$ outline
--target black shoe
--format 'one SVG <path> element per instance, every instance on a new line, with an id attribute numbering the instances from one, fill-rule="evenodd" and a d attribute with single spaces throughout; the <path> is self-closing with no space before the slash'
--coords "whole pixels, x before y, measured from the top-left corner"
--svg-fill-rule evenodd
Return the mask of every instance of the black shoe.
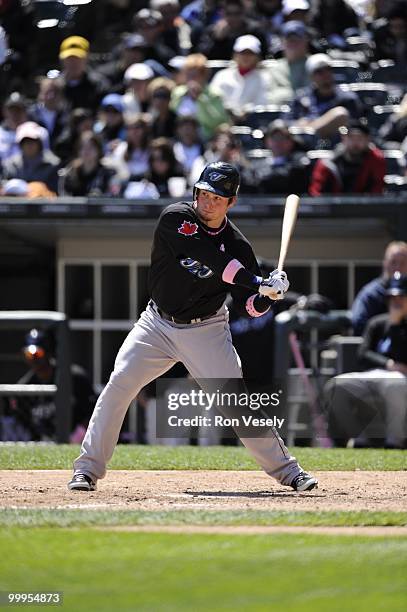
<path id="1" fill-rule="evenodd" d="M 300 474 L 295 477 L 290 486 L 297 492 L 310 491 L 315 488 L 318 488 L 318 481 L 316 478 L 305 472 L 301 472 Z"/>
<path id="2" fill-rule="evenodd" d="M 95 491 L 97 487 L 96 482 L 91 479 L 88 475 L 80 473 L 76 473 L 73 477 L 71 481 L 67 485 L 69 490 L 88 491 Z"/>

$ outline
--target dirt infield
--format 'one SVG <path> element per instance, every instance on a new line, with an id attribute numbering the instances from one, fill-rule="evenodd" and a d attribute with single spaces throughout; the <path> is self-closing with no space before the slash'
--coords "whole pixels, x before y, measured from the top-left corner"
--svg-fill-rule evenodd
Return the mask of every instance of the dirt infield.
<path id="1" fill-rule="evenodd" d="M 281 486 L 262 472 L 248 471 L 110 471 L 105 479 L 98 482 L 98 491 L 90 493 L 68 491 L 66 486 L 72 472 L 63 470 L 35 470 L 29 471 L 5 470 L 0 472 L 0 488 L 2 492 L 0 508 L 56 508 L 74 508 L 154 510 L 198 509 L 213 510 L 236 510 L 341 511 L 399 511 L 407 509 L 407 481 L 406 472 L 396 471 L 371 472 L 367 471 L 356 471 L 322 472 L 316 473 L 320 482 L 319 488 L 309 493 L 298 494 L 288 488 Z"/>

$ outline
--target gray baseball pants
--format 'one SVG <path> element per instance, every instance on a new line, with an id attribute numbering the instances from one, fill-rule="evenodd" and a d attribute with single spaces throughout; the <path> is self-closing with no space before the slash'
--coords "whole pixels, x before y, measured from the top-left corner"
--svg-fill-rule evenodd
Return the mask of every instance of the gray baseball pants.
<path id="1" fill-rule="evenodd" d="M 233 346 L 228 321 L 228 310 L 223 306 L 211 319 L 191 324 L 178 324 L 162 319 L 153 306 L 149 305 L 126 338 L 117 355 L 113 371 L 107 384 L 97 402 L 82 444 L 80 456 L 74 461 L 74 472 L 87 474 L 95 480 L 102 478 L 106 475 L 106 466 L 113 454 L 124 418 L 130 403 L 143 387 L 167 371 L 177 362 L 182 362 L 194 379 L 241 379 L 242 374 L 239 356 Z M 241 438 L 242 442 L 265 472 L 284 485 L 290 485 L 292 481 L 302 470 L 295 458 L 290 455 L 277 431 L 270 427 L 264 437 Z"/>

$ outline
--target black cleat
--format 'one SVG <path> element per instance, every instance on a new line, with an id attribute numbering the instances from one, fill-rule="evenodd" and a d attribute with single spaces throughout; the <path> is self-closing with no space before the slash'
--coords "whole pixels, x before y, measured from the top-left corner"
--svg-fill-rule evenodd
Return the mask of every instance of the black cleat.
<path id="1" fill-rule="evenodd" d="M 296 491 L 299 492 L 310 491 L 315 488 L 318 488 L 318 481 L 316 478 L 305 472 L 301 472 L 300 474 L 295 477 L 290 486 Z"/>
<path id="2" fill-rule="evenodd" d="M 88 491 L 95 491 L 97 487 L 96 482 L 93 481 L 88 475 L 80 473 L 76 473 L 73 477 L 71 481 L 67 485 L 69 490 Z"/>

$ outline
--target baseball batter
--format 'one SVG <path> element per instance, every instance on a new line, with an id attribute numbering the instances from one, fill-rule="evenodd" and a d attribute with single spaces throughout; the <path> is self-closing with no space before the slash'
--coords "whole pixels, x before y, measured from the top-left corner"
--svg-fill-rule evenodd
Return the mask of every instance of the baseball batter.
<path id="1" fill-rule="evenodd" d="M 237 201 L 240 177 L 236 167 L 222 162 L 207 164 L 194 188 L 193 202 L 182 202 L 170 205 L 164 209 L 158 221 L 153 242 L 149 283 L 151 300 L 119 350 L 110 380 L 99 397 L 83 442 L 80 455 L 74 462 L 74 475 L 67 487 L 72 490 L 91 491 L 96 489 L 97 480 L 105 476 L 107 464 L 112 456 L 128 406 L 143 387 L 167 371 L 177 362 L 182 362 L 194 379 L 242 379 L 240 359 L 232 343 L 228 322 L 228 312 L 224 304 L 228 291 L 232 294 L 235 303 L 253 317 L 261 316 L 269 310 L 272 300 L 282 299 L 289 286 L 286 273 L 275 270 L 266 279 L 262 278 L 251 245 L 225 214 Z M 317 479 L 305 472 L 289 452 L 275 428 L 269 427 L 262 436 L 248 437 L 236 430 L 242 442 L 267 474 L 297 491 L 309 491 L 318 485 Z"/>

